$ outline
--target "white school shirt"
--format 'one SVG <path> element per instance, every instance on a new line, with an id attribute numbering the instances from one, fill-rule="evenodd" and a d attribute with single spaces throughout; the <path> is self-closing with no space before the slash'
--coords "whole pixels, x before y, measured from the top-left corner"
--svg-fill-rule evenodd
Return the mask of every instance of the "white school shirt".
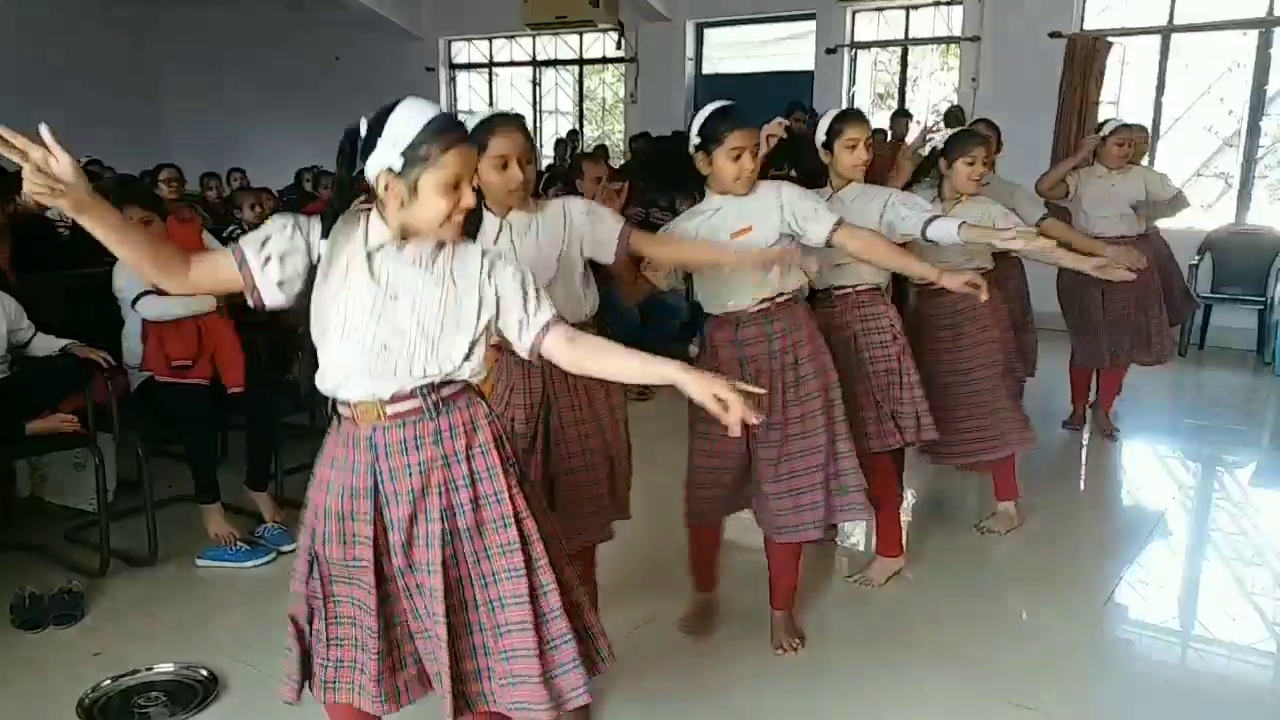
<path id="1" fill-rule="evenodd" d="M 688 240 L 723 243 L 737 248 L 752 249 L 791 246 L 818 248 L 829 247 L 833 234 L 845 222 L 812 192 L 786 181 L 761 180 L 744 196 L 721 195 L 708 192 L 706 198 L 662 229 Z M 708 314 L 722 314 L 746 310 L 764 300 L 798 290 L 808 285 L 808 278 L 799 267 L 786 270 L 779 268 L 768 271 L 743 268 L 730 268 L 707 270 L 692 273 L 694 296 Z"/>
<path id="2" fill-rule="evenodd" d="M 0 292 L 0 330 L 3 334 L 5 342 L 4 347 L 0 349 L 0 378 L 6 377 L 11 373 L 12 365 L 11 352 L 15 351 L 31 357 L 41 357 L 55 354 L 74 344 L 74 341 L 55 337 L 38 331 L 18 301 L 7 293 Z"/>
<path id="3" fill-rule="evenodd" d="M 152 374 L 141 369 L 143 351 L 142 330 L 144 321 L 163 322 L 202 315 L 214 311 L 217 307 L 217 298 L 211 295 L 173 296 L 164 294 L 122 262 L 118 262 L 113 266 L 112 279 L 113 292 L 119 304 L 124 324 L 121 332 L 122 346 L 122 362 L 126 370 L 131 388 L 135 388 Z M 203 235 L 204 245 L 211 250 L 220 250 L 224 247 L 206 231 Z"/>
<path id="4" fill-rule="evenodd" d="M 1009 209 L 989 198 L 980 195 L 966 197 L 950 207 L 939 198 L 934 189 L 924 196 L 930 203 L 935 212 L 962 219 L 967 223 L 999 229 L 1010 229 L 1022 226 L 1023 221 Z M 940 269 L 949 270 L 970 270 L 984 272 L 994 268 L 993 247 L 983 244 L 939 245 L 928 243 L 913 243 L 910 248 L 921 259 Z"/>
<path id="5" fill-rule="evenodd" d="M 554 306 L 528 270 L 472 241 L 441 243 L 426 241 L 397 242 L 375 208 L 363 205 L 344 214 L 322 243 L 319 219 L 281 212 L 231 246 L 245 276 L 246 295 L 255 307 L 280 310 L 296 302 L 310 283 L 310 329 L 318 359 L 316 385 L 323 395 L 342 402 L 386 400 L 428 384 L 455 381 L 478 383 L 487 375 L 485 350 L 499 333 L 520 357 L 532 358 L 555 317 Z"/>
<path id="6" fill-rule="evenodd" d="M 599 304 L 599 292 L 588 260 L 609 266 L 625 255 L 630 228 L 623 217 L 608 207 L 579 196 L 562 196 L 553 199 L 536 201 L 530 210 L 513 209 L 502 219 L 485 208 L 477 240 L 481 246 L 516 262 L 530 271 L 539 286 L 547 291 L 560 317 L 572 324 L 584 323 L 595 315 Z"/>
<path id="7" fill-rule="evenodd" d="M 1136 208 L 1141 206 L 1169 202 L 1182 191 L 1167 176 L 1145 166 L 1129 165 L 1118 170 L 1111 170 L 1100 164 L 1095 163 L 1087 167 L 1072 171 L 1066 178 L 1068 194 L 1064 204 L 1071 210 L 1073 226 L 1084 234 L 1100 238 L 1137 236 L 1147 231 L 1147 225 Z"/>
<path id="8" fill-rule="evenodd" d="M 938 216 L 928 201 L 918 195 L 887 187 L 862 183 L 850 183 L 836 193 L 829 185 L 812 191 L 849 224 L 877 231 L 892 241 L 900 243 L 923 240 L 923 229 L 930 219 Z M 837 247 L 814 251 L 819 259 L 819 270 L 811 279 L 813 286 L 819 289 L 838 287 L 888 287 L 892 273 L 856 259 Z"/>
<path id="9" fill-rule="evenodd" d="M 987 174 L 983 181 L 980 194 L 1007 208 L 1017 215 L 1025 226 L 1036 227 L 1049 216 L 1047 205 L 1038 195 L 1021 185 L 991 172 Z"/>

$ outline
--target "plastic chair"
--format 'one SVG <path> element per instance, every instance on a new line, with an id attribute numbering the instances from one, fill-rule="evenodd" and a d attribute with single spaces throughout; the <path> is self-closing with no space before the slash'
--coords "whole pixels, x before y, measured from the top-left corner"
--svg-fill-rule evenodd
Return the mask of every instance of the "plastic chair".
<path id="1" fill-rule="evenodd" d="M 1187 270 L 1187 281 L 1202 304 L 1198 348 L 1204 350 L 1213 307 L 1219 304 L 1255 310 L 1258 314 L 1256 352 L 1267 364 L 1272 363 L 1275 338 L 1273 323 L 1276 305 L 1274 296 L 1277 286 L 1276 261 L 1280 254 L 1280 231 L 1267 227 L 1248 225 L 1228 225 L 1210 232 L 1201 243 Z M 1197 288 L 1200 266 L 1206 257 L 1212 258 L 1212 272 L 1209 291 L 1201 294 Z M 1189 348 L 1195 315 L 1181 325 L 1178 350 L 1179 355 L 1185 357 Z"/>

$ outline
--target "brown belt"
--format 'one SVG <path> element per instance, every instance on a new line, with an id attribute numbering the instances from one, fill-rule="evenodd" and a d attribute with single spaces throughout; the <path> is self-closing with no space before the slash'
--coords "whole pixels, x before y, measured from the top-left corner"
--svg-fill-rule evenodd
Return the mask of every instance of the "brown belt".
<path id="1" fill-rule="evenodd" d="M 361 425 L 376 424 L 424 414 L 430 409 L 452 398 L 471 385 L 463 382 L 449 382 L 427 385 L 406 393 L 399 394 L 387 400 L 377 400 L 350 402 L 335 402 L 335 408 L 338 415 Z"/>

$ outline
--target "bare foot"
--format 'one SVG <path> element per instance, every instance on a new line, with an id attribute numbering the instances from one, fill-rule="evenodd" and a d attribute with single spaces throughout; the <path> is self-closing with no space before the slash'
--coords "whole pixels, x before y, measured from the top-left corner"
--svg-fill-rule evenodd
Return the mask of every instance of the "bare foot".
<path id="1" fill-rule="evenodd" d="M 203 524 L 210 539 L 216 543 L 224 545 L 229 545 L 236 542 L 240 539 L 240 533 L 229 523 L 221 503 L 213 505 L 204 505 L 200 506 Z"/>
<path id="2" fill-rule="evenodd" d="M 1078 432 L 1083 430 L 1086 420 L 1085 408 L 1074 408 L 1069 416 L 1062 423 L 1062 428 L 1069 431 Z"/>
<path id="3" fill-rule="evenodd" d="M 254 505 L 259 511 L 265 523 L 274 523 L 283 524 L 285 519 L 283 511 L 268 492 L 259 492 L 246 489 L 246 494 Z"/>
<path id="4" fill-rule="evenodd" d="M 799 626 L 792 611 L 781 611 L 771 610 L 771 641 L 775 655 L 781 656 L 798 654 L 804 648 L 806 640 L 804 633 Z"/>
<path id="5" fill-rule="evenodd" d="M 869 588 L 879 588 L 884 586 L 901 572 L 905 566 L 905 555 L 894 558 L 889 558 L 876 555 L 872 562 L 861 571 L 846 578 L 846 582 Z"/>
<path id="6" fill-rule="evenodd" d="M 1095 406 L 1093 410 L 1092 417 L 1093 425 L 1101 436 L 1107 440 L 1114 441 L 1118 439 L 1120 434 L 1120 429 L 1115 424 L 1111 418 L 1109 412 Z"/>
<path id="7" fill-rule="evenodd" d="M 718 613 L 718 601 L 714 593 L 695 593 L 685 613 L 680 619 L 677 626 L 681 633 L 690 638 L 704 638 L 711 635 L 714 631 Z"/>
<path id="8" fill-rule="evenodd" d="M 1016 502 L 998 502 L 995 512 L 979 523 L 975 528 L 980 534 L 991 535 L 1007 535 L 1020 527 L 1023 522 Z"/>

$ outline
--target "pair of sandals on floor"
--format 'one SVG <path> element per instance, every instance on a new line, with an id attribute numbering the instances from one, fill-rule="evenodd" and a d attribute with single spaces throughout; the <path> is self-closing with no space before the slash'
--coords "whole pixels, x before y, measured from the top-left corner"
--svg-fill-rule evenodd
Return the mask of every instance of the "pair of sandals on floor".
<path id="1" fill-rule="evenodd" d="M 86 595 L 82 585 L 75 581 L 68 581 L 59 585 L 47 595 L 29 587 L 20 588 L 15 594 L 10 604 L 10 624 L 13 628 L 29 634 L 36 634 L 50 628 L 57 629 L 67 629 L 77 625 L 86 615 Z"/>

